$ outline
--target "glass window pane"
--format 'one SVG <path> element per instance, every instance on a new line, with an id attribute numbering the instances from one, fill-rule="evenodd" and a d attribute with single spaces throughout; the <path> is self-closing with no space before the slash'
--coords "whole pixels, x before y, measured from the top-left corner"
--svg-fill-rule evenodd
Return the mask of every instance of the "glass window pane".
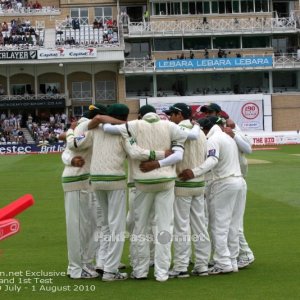
<path id="1" fill-rule="evenodd" d="M 78 18 L 79 16 L 79 9 L 78 8 L 75 8 L 71 9 L 71 15 L 70 13 L 71 17 L 72 18 Z"/>
<path id="2" fill-rule="evenodd" d="M 261 3 L 262 7 L 262 11 L 264 12 L 268 12 L 269 11 L 268 8 L 268 0 L 262 0 Z"/>
<path id="3" fill-rule="evenodd" d="M 241 12 L 243 13 L 248 12 L 247 3 L 247 1 L 245 0 L 241 0 Z"/>
<path id="4" fill-rule="evenodd" d="M 204 14 L 209 14 L 210 12 L 210 2 L 206 2 L 208 1 L 204 2 Z"/>
<path id="5" fill-rule="evenodd" d="M 104 15 L 107 16 L 112 16 L 112 8 L 110 7 L 105 7 L 104 10 Z"/>
<path id="6" fill-rule="evenodd" d="M 84 8 L 81 8 L 80 11 L 80 16 L 83 18 L 88 17 L 88 9 Z"/>
<path id="7" fill-rule="evenodd" d="M 206 48 L 209 49 L 211 48 L 210 39 L 209 37 L 206 37 L 202 38 L 184 38 L 184 49 L 187 50 L 193 49 L 194 50 L 201 50 Z"/>
<path id="8" fill-rule="evenodd" d="M 232 37 L 216 37 L 213 41 L 213 45 L 214 49 L 222 48 L 223 49 L 233 49 L 240 48 L 240 41 L 239 37 L 235 36 L 230 36 Z"/>
<path id="9" fill-rule="evenodd" d="M 263 36 L 258 36 L 254 37 L 244 37 L 242 38 L 243 48 L 264 48 L 269 47 L 269 37 Z"/>
<path id="10" fill-rule="evenodd" d="M 180 6 L 180 2 L 177 2 L 173 3 L 174 10 L 174 14 L 177 15 L 181 14 Z"/>
<path id="11" fill-rule="evenodd" d="M 189 2 L 189 13 L 191 14 L 195 14 L 196 12 L 196 8 L 194 0 L 193 2 Z"/>
<path id="12" fill-rule="evenodd" d="M 262 11 L 261 0 L 255 0 L 255 12 L 261 12 Z"/>
<path id="13" fill-rule="evenodd" d="M 254 10 L 253 1 L 251 0 L 252 1 L 247 1 L 248 5 L 247 3 L 248 7 L 248 12 L 253 12 Z"/>
<path id="14" fill-rule="evenodd" d="M 188 8 L 188 3 L 187 2 L 183 2 L 182 5 L 182 14 L 188 14 L 189 13 Z"/>
<path id="15" fill-rule="evenodd" d="M 159 3 L 155 3 L 154 6 L 154 13 L 155 15 L 159 15 L 160 13 Z"/>
<path id="16" fill-rule="evenodd" d="M 231 1 L 227 1 L 225 2 L 226 10 L 225 8 L 226 13 L 232 13 L 232 5 Z"/>
<path id="17" fill-rule="evenodd" d="M 168 39 L 154 39 L 154 45 L 155 51 L 169 51 L 178 50 L 182 50 L 181 38 L 172 38 Z"/>
<path id="18" fill-rule="evenodd" d="M 160 15 L 166 15 L 167 11 L 166 13 L 166 3 L 160 3 Z"/>
<path id="19" fill-rule="evenodd" d="M 202 1 L 200 2 L 201 1 L 197 1 L 196 6 L 197 15 L 198 14 L 202 14 L 203 12 L 203 8 Z"/>
<path id="20" fill-rule="evenodd" d="M 95 16 L 102 16 L 103 14 L 103 8 L 101 7 L 95 7 L 94 10 Z"/>
<path id="21" fill-rule="evenodd" d="M 235 13 L 239 13 L 239 1 L 233 1 L 233 12 Z"/>
<path id="22" fill-rule="evenodd" d="M 212 13 L 218 13 L 218 2 L 214 1 L 212 3 Z M 224 9 L 224 4 L 223 6 L 223 11 Z"/>

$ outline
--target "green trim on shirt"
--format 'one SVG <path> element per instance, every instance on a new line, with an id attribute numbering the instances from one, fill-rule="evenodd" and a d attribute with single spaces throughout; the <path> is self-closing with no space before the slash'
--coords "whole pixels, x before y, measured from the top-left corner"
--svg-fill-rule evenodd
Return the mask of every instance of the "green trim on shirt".
<path id="1" fill-rule="evenodd" d="M 133 182 L 129 182 L 128 184 L 127 182 L 127 187 L 130 188 L 131 188 L 135 187 L 135 183 Z"/>
<path id="2" fill-rule="evenodd" d="M 134 180 L 138 183 L 143 184 L 156 184 L 168 182 L 172 181 L 176 178 L 174 177 L 172 178 L 164 178 L 148 179 L 138 179 Z"/>
<path id="3" fill-rule="evenodd" d="M 149 123 L 155 123 L 160 121 L 160 119 L 142 119 L 145 121 Z"/>
<path id="4" fill-rule="evenodd" d="M 125 175 L 92 175 L 90 176 L 90 180 L 91 182 L 104 181 L 119 181 L 127 179 Z"/>
<path id="5" fill-rule="evenodd" d="M 205 186 L 205 182 L 203 181 L 198 182 L 188 181 L 175 181 L 175 187 L 193 188 L 203 187 Z"/>
<path id="6" fill-rule="evenodd" d="M 91 174 L 87 173 L 85 174 L 84 174 L 76 176 L 72 176 L 62 177 L 62 183 L 70 183 L 74 182 L 87 180 L 89 179 L 89 175 Z"/>

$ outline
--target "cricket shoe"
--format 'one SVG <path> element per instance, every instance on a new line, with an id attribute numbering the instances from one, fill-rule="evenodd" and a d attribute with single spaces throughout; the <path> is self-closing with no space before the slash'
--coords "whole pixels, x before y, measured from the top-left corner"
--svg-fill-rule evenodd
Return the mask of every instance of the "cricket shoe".
<path id="1" fill-rule="evenodd" d="M 210 260 L 208 263 L 208 268 L 210 268 L 214 267 L 215 263 L 213 260 Z"/>
<path id="2" fill-rule="evenodd" d="M 133 271 L 130 275 L 131 280 L 132 279 L 139 280 L 147 280 L 148 279 L 147 276 L 141 277 L 137 277 L 133 274 L 135 273 Z"/>
<path id="3" fill-rule="evenodd" d="M 100 268 L 98 268 L 96 267 L 95 271 L 97 272 L 100 277 L 102 277 L 104 273 L 104 270 Z"/>
<path id="4" fill-rule="evenodd" d="M 127 273 L 123 273 L 117 272 L 116 273 L 104 272 L 103 276 L 102 277 L 102 281 L 109 282 L 115 281 L 119 281 L 126 280 L 128 278 L 128 274 Z"/>
<path id="5" fill-rule="evenodd" d="M 237 263 L 238 267 L 238 269 L 243 269 L 247 267 L 252 263 L 253 263 L 255 259 L 254 257 L 250 258 L 246 257 L 245 258 L 239 259 Z"/>
<path id="6" fill-rule="evenodd" d="M 168 272 L 169 278 L 186 278 L 190 277 L 190 274 L 186 271 L 177 271 L 173 269 L 174 270 L 171 270 Z"/>
<path id="7" fill-rule="evenodd" d="M 233 272 L 233 268 L 231 267 L 224 268 L 220 268 L 216 266 L 214 266 L 214 267 L 208 270 L 208 274 L 211 275 L 216 275 L 229 273 Z"/>
<path id="8" fill-rule="evenodd" d="M 239 271 L 237 261 L 235 260 L 236 261 L 232 261 L 232 267 L 234 273 L 235 271 L 235 273 Z"/>
<path id="9" fill-rule="evenodd" d="M 83 269 L 81 273 L 80 277 L 72 277 L 70 276 L 71 279 L 91 279 L 99 277 L 99 274 L 91 274 Z"/>
<path id="10" fill-rule="evenodd" d="M 193 269 L 191 273 L 193 274 L 191 275 L 198 276 L 208 276 L 208 270 L 202 271 L 194 269 Z"/>
<path id="11" fill-rule="evenodd" d="M 156 281 L 160 282 L 164 282 L 168 280 L 169 276 L 157 276 L 156 279 Z"/>
<path id="12" fill-rule="evenodd" d="M 84 270 L 88 273 L 89 273 L 98 277 L 99 275 L 99 274 L 95 269 L 95 268 L 92 264 L 88 263 L 83 265 L 83 270 Z"/>

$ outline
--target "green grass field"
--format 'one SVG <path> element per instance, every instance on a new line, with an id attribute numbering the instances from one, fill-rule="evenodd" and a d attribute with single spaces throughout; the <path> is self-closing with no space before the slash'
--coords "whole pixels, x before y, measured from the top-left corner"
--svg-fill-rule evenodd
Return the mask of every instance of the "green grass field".
<path id="1" fill-rule="evenodd" d="M 253 164 L 249 165 L 247 207 L 245 219 L 246 237 L 255 253 L 256 260 L 249 268 L 234 274 L 206 277 L 208 278 L 193 277 L 186 279 L 171 279 L 164 283 L 155 282 L 152 269 L 149 281 L 128 280 L 123 282 L 103 283 L 99 279 L 85 280 L 71 280 L 64 276 L 43 277 L 34 275 L 26 276 L 26 272 L 42 271 L 47 272 L 66 272 L 67 260 L 63 193 L 60 182 L 60 178 L 63 168 L 59 154 L 39 155 L 0 156 L 1 169 L 0 208 L 26 193 L 31 193 L 35 199 L 35 205 L 18 217 L 22 227 L 19 234 L 0 242 L 0 298 L 4 300 L 9 299 L 89 299 L 199 299 L 300 299 L 299 271 L 300 247 L 299 241 L 300 233 L 300 146 L 281 146 L 278 150 L 266 151 L 255 151 L 249 158 L 270 161 L 266 164 Z M 128 263 L 128 242 L 126 243 L 122 262 Z M 8 285 L 12 290 L 16 286 L 22 290 L 5 291 Z M 40 281 L 50 278 L 51 283 Z M 53 290 L 40 292 L 41 288 Z M 66 289 L 56 293 L 55 289 Z M 5 278 L 9 283 L 1 283 Z M 31 283 L 24 282 L 30 278 Z"/>

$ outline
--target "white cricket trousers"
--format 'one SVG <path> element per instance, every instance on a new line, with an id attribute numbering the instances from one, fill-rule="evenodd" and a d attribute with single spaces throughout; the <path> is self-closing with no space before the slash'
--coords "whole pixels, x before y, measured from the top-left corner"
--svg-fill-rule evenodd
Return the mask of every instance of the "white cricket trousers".
<path id="1" fill-rule="evenodd" d="M 64 193 L 65 201 L 66 222 L 68 257 L 69 263 L 67 273 L 69 275 L 73 278 L 80 278 L 81 276 L 82 268 L 84 263 L 89 263 L 93 261 L 95 257 L 95 253 L 94 232 L 95 226 L 93 214 L 93 207 L 89 191 L 80 190 L 82 191 L 73 191 Z"/>
<path id="2" fill-rule="evenodd" d="M 245 187 L 245 180 L 241 177 L 229 177 L 224 179 L 212 182 L 211 187 L 210 198 L 208 202 L 210 228 L 214 247 L 214 252 L 213 259 L 217 267 L 229 270 L 236 264 L 236 260 L 239 252 L 239 238 L 238 234 L 242 216 L 241 205 L 238 204 Z"/>
<path id="3" fill-rule="evenodd" d="M 205 203 L 204 194 L 197 196 L 176 196 L 174 203 L 174 234 L 173 238 L 174 252 L 174 270 L 184 272 L 188 270 L 191 245 L 190 241 L 192 241 L 194 245 L 195 264 L 194 269 L 200 272 L 208 271 L 208 263 L 211 252 L 211 248 L 210 241 L 207 229 L 205 214 Z M 191 230 L 192 236 L 189 234 Z"/>
<path id="4" fill-rule="evenodd" d="M 120 263 L 122 255 L 125 238 L 126 216 L 126 203 L 125 190 L 116 190 L 112 191 L 106 190 L 99 190 L 94 192 L 98 200 L 102 211 L 101 230 L 101 235 L 103 235 L 100 239 L 100 244 L 103 240 L 106 249 L 101 248 L 101 244 L 97 257 L 97 267 L 102 268 L 105 272 L 114 273 L 118 273 L 118 267 Z"/>
<path id="5" fill-rule="evenodd" d="M 247 185 L 248 184 L 245 184 L 245 188 L 242 194 L 240 201 L 241 208 L 240 209 L 242 212 L 243 218 L 242 216 L 241 221 L 239 229 L 239 254 L 238 258 L 241 259 L 250 259 L 254 258 L 254 255 L 247 242 L 244 233 L 244 214 L 246 205 Z"/>
<path id="6" fill-rule="evenodd" d="M 130 187 L 132 188 L 128 188 L 128 211 L 126 221 L 126 225 L 127 231 L 131 234 L 133 233 L 134 225 L 134 202 L 136 195 L 136 188 L 134 187 Z M 152 209 L 150 214 L 149 227 L 149 234 L 153 234 L 155 225 L 154 218 L 154 210 Z M 153 241 L 150 241 L 150 261 L 154 262 L 155 245 Z M 132 260 L 131 260 L 134 255 L 134 251 L 132 245 L 132 243 L 130 243 L 130 263 L 131 267 L 133 265 Z"/>
<path id="7" fill-rule="evenodd" d="M 152 235 L 149 235 L 149 220 L 151 216 L 151 209 L 154 209 L 154 219 L 156 224 L 154 242 L 155 240 L 155 254 L 154 258 L 155 270 L 154 274 L 157 279 L 167 280 L 171 261 L 171 245 L 172 241 L 173 219 L 174 188 L 172 188 L 167 190 L 158 192 L 145 192 L 137 190 L 134 202 L 134 210 L 135 224 L 131 240 L 133 252 L 133 260 L 132 258 L 134 276 L 138 278 L 141 277 L 147 277 L 149 269 L 150 256 L 149 243 Z"/>

